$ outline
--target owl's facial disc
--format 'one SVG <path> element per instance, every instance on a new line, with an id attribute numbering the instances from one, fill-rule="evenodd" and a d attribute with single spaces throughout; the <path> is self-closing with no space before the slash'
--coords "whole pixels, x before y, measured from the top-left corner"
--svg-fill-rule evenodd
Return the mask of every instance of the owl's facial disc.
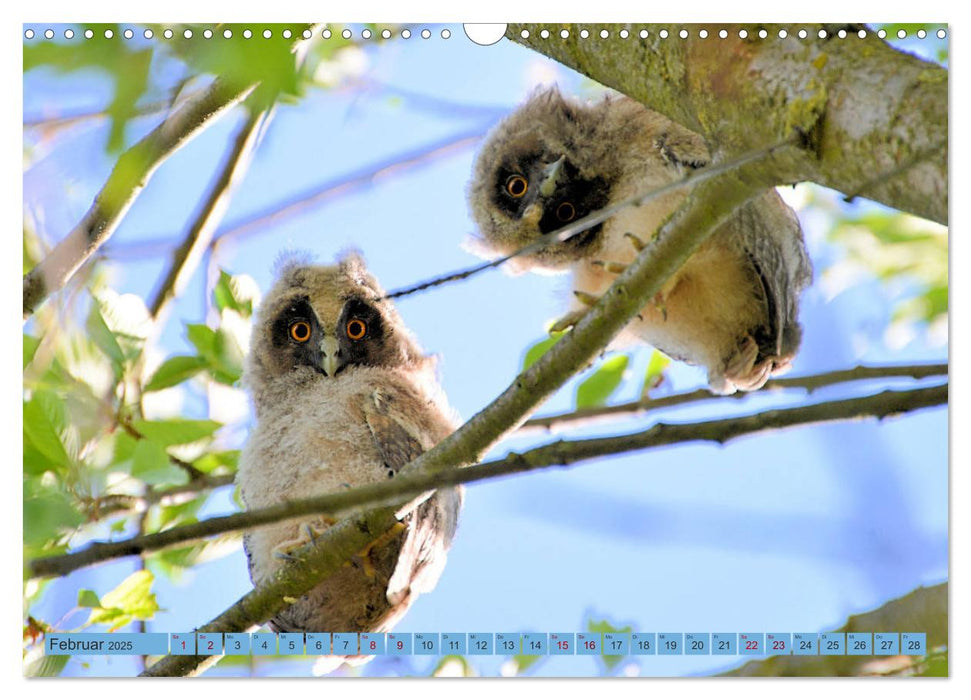
<path id="1" fill-rule="evenodd" d="M 606 206 L 609 199 L 609 184 L 604 177 L 583 175 L 566 155 L 544 153 L 525 158 L 514 165 L 500 168 L 497 175 L 498 186 L 496 203 L 502 211 L 521 227 L 522 244 L 527 244 L 537 237 L 560 229 L 572 222 Z M 599 224 L 562 242 L 550 245 L 533 256 L 539 264 L 553 267 L 567 265 L 587 255 L 600 238 L 603 224 Z"/>

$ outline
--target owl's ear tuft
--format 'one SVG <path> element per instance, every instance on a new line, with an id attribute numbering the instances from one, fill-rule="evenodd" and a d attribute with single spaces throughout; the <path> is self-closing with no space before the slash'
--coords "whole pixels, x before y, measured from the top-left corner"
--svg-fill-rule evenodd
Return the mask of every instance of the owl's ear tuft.
<path id="1" fill-rule="evenodd" d="M 351 248 L 341 252 L 338 258 L 338 264 L 343 273 L 356 279 L 368 276 L 368 274 L 366 262 L 361 251 L 355 248 Z"/>
<path id="2" fill-rule="evenodd" d="M 314 257 L 313 253 L 305 249 L 284 249 L 279 253 L 274 261 L 273 266 L 274 277 L 278 279 L 290 276 L 296 269 L 311 265 L 314 261 Z"/>

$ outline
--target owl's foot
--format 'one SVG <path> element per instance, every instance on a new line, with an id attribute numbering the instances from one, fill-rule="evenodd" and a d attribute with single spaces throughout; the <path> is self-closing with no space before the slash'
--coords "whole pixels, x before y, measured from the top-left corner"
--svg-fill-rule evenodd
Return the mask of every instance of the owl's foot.
<path id="1" fill-rule="evenodd" d="M 623 236 L 629 239 L 636 252 L 641 252 L 645 248 L 647 244 L 640 238 L 631 232 L 627 232 Z"/>
<path id="2" fill-rule="evenodd" d="M 364 572 L 368 578 L 374 578 L 376 571 L 373 563 L 371 560 L 371 553 L 393 540 L 408 527 L 403 522 L 396 522 L 389 530 L 380 536 L 356 555 L 361 558 Z"/>
<path id="3" fill-rule="evenodd" d="M 294 556 L 293 552 L 309 544 L 316 544 L 317 538 L 328 527 L 336 523 L 335 519 L 327 517 L 320 517 L 314 521 L 302 523 L 298 529 L 298 537 L 285 541 L 273 548 L 272 553 L 275 558 L 293 561 L 301 561 L 300 557 Z"/>
<path id="4" fill-rule="evenodd" d="M 772 358 L 763 358 L 758 362 L 759 347 L 753 336 L 748 335 L 741 343 L 732 357 L 728 360 L 724 372 L 724 386 L 712 386 L 713 390 L 719 393 L 734 393 L 735 390 L 754 391 L 762 387 L 767 381 L 775 366 Z"/>
<path id="5" fill-rule="evenodd" d="M 584 307 L 570 311 L 554 323 L 550 328 L 551 333 L 565 331 L 576 325 L 583 317 L 587 312 L 589 307 L 591 307 L 598 301 L 598 297 L 587 292 L 579 290 L 574 290 L 573 294 Z"/>
<path id="6" fill-rule="evenodd" d="M 595 260 L 590 262 L 590 264 L 596 267 L 602 268 L 607 272 L 614 274 L 619 274 L 625 271 L 628 266 L 625 264 L 611 261 Z"/>

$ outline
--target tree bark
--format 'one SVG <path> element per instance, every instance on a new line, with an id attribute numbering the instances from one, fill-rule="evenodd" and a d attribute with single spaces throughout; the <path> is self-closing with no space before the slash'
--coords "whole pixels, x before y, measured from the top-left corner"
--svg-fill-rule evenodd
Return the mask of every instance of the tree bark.
<path id="1" fill-rule="evenodd" d="M 810 148 L 802 155 L 797 179 L 811 181 L 851 196 L 859 195 L 946 225 L 948 220 L 947 158 L 948 150 L 948 74 L 945 68 L 893 48 L 869 30 L 865 39 L 856 35 L 862 25 L 804 25 L 809 35 L 804 39 L 791 32 L 784 40 L 778 36 L 781 25 L 705 25 L 710 35 L 702 40 L 694 27 L 684 40 L 678 34 L 682 26 L 667 26 L 668 38 L 659 36 L 663 25 L 625 25 L 631 35 L 625 40 L 616 36 L 619 25 L 582 25 L 591 34 L 583 40 L 576 25 L 510 24 L 506 36 L 640 102 L 706 137 L 715 153 L 734 153 L 778 142 L 795 130 L 804 135 Z M 601 29 L 612 33 L 608 41 L 600 38 Z M 762 28 L 769 34 L 764 40 L 757 35 Z M 565 28 L 570 34 L 565 40 L 559 33 Z M 550 31 L 547 39 L 540 36 L 543 29 Z M 650 33 L 640 39 L 642 28 Z M 842 28 L 846 38 L 835 35 Z M 717 33 L 724 28 L 726 39 Z"/>

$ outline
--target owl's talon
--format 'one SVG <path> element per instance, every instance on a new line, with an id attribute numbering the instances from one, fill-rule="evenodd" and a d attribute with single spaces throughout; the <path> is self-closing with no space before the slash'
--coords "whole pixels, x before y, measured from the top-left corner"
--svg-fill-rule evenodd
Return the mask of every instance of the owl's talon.
<path id="1" fill-rule="evenodd" d="M 273 557 L 289 561 L 302 561 L 302 558 L 293 555 L 293 552 L 309 544 L 317 545 L 317 538 L 326 528 L 336 523 L 336 519 L 326 516 L 321 516 L 311 522 L 303 522 L 298 528 L 297 537 L 283 542 L 276 546 L 273 550 Z"/>
<path id="2" fill-rule="evenodd" d="M 773 370 L 774 363 L 772 358 L 763 358 L 758 362 L 758 345 L 753 337 L 749 335 L 744 339 L 735 353 L 726 365 L 724 376 L 734 387 L 743 391 L 753 391 L 759 389 L 765 384 Z"/>
<path id="3" fill-rule="evenodd" d="M 645 248 L 647 244 L 640 238 L 631 232 L 627 232 L 623 235 L 627 238 L 630 239 L 631 243 L 635 250 L 639 253 Z"/>
<path id="4" fill-rule="evenodd" d="M 574 290 L 573 294 L 581 303 L 587 306 L 592 306 L 597 303 L 599 297 L 596 296 L 584 291 L 580 290 Z"/>
<path id="5" fill-rule="evenodd" d="M 619 274 L 623 273 L 628 266 L 622 263 L 610 261 L 595 260 L 591 262 L 591 265 L 603 268 L 607 273 Z"/>
<path id="6" fill-rule="evenodd" d="M 361 558 L 363 570 L 365 574 L 368 578 L 372 578 L 376 575 L 376 570 L 371 560 L 371 552 L 389 542 L 406 529 L 406 525 L 401 522 L 396 522 L 389 530 L 370 543 L 369 545 L 359 552 L 357 556 Z"/>
<path id="7" fill-rule="evenodd" d="M 564 332 L 577 324 L 586 314 L 587 310 L 585 309 L 580 309 L 569 312 L 552 324 L 549 330 L 552 333 Z"/>

